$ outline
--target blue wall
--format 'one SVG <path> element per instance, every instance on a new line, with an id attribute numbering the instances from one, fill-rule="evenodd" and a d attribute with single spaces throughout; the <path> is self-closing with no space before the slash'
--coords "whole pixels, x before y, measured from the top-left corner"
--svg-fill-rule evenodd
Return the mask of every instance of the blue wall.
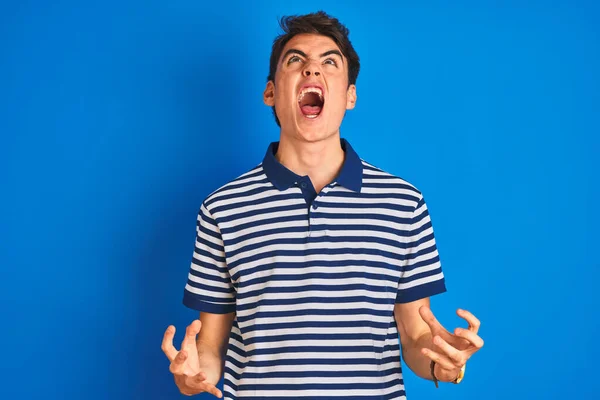
<path id="1" fill-rule="evenodd" d="M 600 115 L 600 11 L 595 2 L 478 2 L 434 2 L 426 5 L 319 2 L 296 7 L 277 0 L 247 7 L 246 2 L 151 1 L 64 2 L 3 2 L 0 11 L 0 163 L 1 191 L 0 284 L 2 352 L 0 398 L 39 399 L 157 399 L 180 398 L 159 345 L 166 326 L 176 324 L 178 347 L 186 324 L 198 316 L 180 303 L 193 249 L 196 214 L 205 195 L 260 162 L 268 143 L 278 138 L 278 130 L 262 98 L 271 43 L 278 31 L 277 16 L 323 9 L 341 19 L 350 28 L 352 40 L 362 60 L 357 108 L 348 113 L 341 130 L 362 158 L 415 184 L 427 196 L 449 291 L 433 299 L 433 310 L 449 329 L 462 324 L 453 310 L 464 306 L 481 318 L 485 348 L 470 361 L 464 384 L 439 388 L 407 372 L 406 383 L 409 399 L 549 399 L 591 399 L 598 372 L 599 300 L 594 288 L 598 280 L 598 191 Z"/>

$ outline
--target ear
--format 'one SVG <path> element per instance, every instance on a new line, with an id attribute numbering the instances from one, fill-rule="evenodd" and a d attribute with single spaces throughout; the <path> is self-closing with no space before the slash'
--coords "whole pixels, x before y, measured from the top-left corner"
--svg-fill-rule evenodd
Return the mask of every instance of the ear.
<path id="1" fill-rule="evenodd" d="M 350 110 L 354 108 L 357 100 L 356 90 L 356 86 L 354 84 L 350 85 L 347 91 L 347 99 L 346 110 Z"/>
<path id="2" fill-rule="evenodd" d="M 271 80 L 267 82 L 266 87 L 263 93 L 263 101 L 267 106 L 271 106 L 271 107 L 275 105 L 274 94 L 274 89 L 275 91 L 273 80 L 272 82 Z"/>

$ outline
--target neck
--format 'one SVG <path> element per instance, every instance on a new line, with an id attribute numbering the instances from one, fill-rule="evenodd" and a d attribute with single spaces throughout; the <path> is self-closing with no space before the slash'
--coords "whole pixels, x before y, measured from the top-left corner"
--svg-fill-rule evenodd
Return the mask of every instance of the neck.
<path id="1" fill-rule="evenodd" d="M 275 156 L 280 163 L 298 175 L 303 176 L 308 175 L 317 193 L 325 186 L 332 182 L 334 178 L 338 175 L 343 165 L 345 154 L 340 144 L 340 134 L 338 133 L 318 142 L 312 142 L 300 141 L 295 138 L 291 138 L 285 135 L 281 135 L 278 150 Z"/>

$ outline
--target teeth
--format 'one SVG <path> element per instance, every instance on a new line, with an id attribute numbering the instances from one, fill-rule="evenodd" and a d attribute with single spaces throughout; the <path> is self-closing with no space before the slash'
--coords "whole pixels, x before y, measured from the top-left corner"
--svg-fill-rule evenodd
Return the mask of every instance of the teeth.
<path id="1" fill-rule="evenodd" d="M 321 101 L 323 101 L 323 95 L 321 89 L 317 87 L 305 87 L 301 92 L 299 96 L 299 100 L 297 101 L 301 101 L 305 94 L 311 92 L 316 93 L 318 94 Z"/>

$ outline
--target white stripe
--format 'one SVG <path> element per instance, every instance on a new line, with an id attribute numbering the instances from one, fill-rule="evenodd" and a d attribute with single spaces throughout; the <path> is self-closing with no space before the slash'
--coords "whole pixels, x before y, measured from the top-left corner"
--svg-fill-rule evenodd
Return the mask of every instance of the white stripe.
<path id="1" fill-rule="evenodd" d="M 292 390 L 256 390 L 246 391 L 242 390 L 237 392 L 236 395 L 240 397 L 284 397 L 299 399 L 303 397 L 318 396 L 338 396 L 343 398 L 348 396 L 348 390 L 325 390 L 321 389 L 317 390 L 310 389 Z M 353 389 L 351 393 L 354 396 L 367 396 L 386 395 L 397 391 L 404 390 L 404 385 L 398 384 L 385 389 Z M 404 396 L 402 396 L 396 400 L 404 399 Z"/>
<path id="2" fill-rule="evenodd" d="M 350 378 L 353 384 L 363 383 L 370 384 L 377 378 L 377 382 L 383 383 L 387 383 L 398 379 L 398 374 L 393 374 L 376 378 L 372 376 L 361 376 L 358 374 L 352 378 L 344 377 L 334 377 L 328 376 L 325 378 L 316 376 L 314 377 L 286 377 L 280 378 L 278 377 L 274 378 L 268 377 L 257 379 L 253 379 L 247 378 L 248 383 L 281 385 L 282 384 L 304 384 L 308 385 L 326 383 L 330 384 L 343 383 L 347 383 Z"/>
<path id="3" fill-rule="evenodd" d="M 329 219 L 325 217 L 323 218 L 311 218 L 311 225 L 330 225 L 334 226 L 345 225 L 357 225 L 372 226 L 392 228 L 397 230 L 404 231 L 409 230 L 410 225 L 398 223 L 390 221 L 383 220 L 351 218 L 343 218 Z"/>
<path id="4" fill-rule="evenodd" d="M 253 304 L 257 302 L 261 299 L 267 300 L 290 299 L 301 299 L 309 297 L 323 297 L 330 298 L 334 296 L 337 298 L 361 296 L 364 296 L 372 298 L 384 298 L 388 299 L 396 297 L 395 293 L 385 293 L 384 297 L 382 292 L 374 292 L 363 289 L 359 289 L 357 290 L 348 290 L 342 291 L 338 290 L 334 291 L 317 291 L 317 290 L 297 292 L 287 293 L 263 293 L 253 296 L 241 299 L 237 299 L 237 304 L 242 305 L 249 304 Z"/>
<path id="5" fill-rule="evenodd" d="M 251 227 L 238 231 L 225 234 L 225 232 L 222 236 L 224 241 L 231 240 L 235 239 L 235 238 L 258 232 L 266 230 L 281 228 L 308 227 L 308 220 L 300 220 L 298 221 L 282 222 L 262 225 L 259 227 Z"/>
<path id="6" fill-rule="evenodd" d="M 320 339 L 317 346 L 335 346 L 340 347 L 345 346 L 349 347 L 356 346 L 369 346 L 373 347 L 373 351 L 375 352 L 385 346 L 385 341 L 374 341 L 369 339 L 355 340 L 346 340 L 324 339 Z M 277 342 L 277 349 L 292 348 L 302 346 L 311 347 L 315 347 L 315 340 L 298 340 L 285 340 Z M 273 348 L 273 342 L 259 342 L 246 345 L 246 350 L 269 349 Z"/>
<path id="7" fill-rule="evenodd" d="M 443 273 L 439 272 L 441 273 L 434 275 L 414 280 L 404 284 L 399 284 L 399 288 L 400 290 L 405 289 L 407 289 L 418 286 L 433 282 L 439 280 L 443 279 Z"/>
<path id="8" fill-rule="evenodd" d="M 275 217 L 279 218 L 292 217 L 302 215 L 306 215 L 306 210 L 302 209 L 297 209 L 293 210 L 282 211 L 275 213 L 268 213 L 252 215 L 245 218 L 240 218 L 227 222 L 221 222 L 221 229 L 226 229 L 245 224 L 250 223 L 254 223 L 257 225 L 261 222 Z M 264 204 L 259 206 L 250 206 L 256 210 L 263 208 Z M 271 202 L 273 203 L 268 203 L 268 207 L 276 207 L 272 204 L 283 202 Z"/>
<path id="9" fill-rule="evenodd" d="M 185 288 L 188 291 L 194 294 L 205 296 L 209 298 L 213 298 L 232 299 L 232 297 L 230 294 L 219 292 L 213 291 L 209 291 L 191 286 L 186 283 Z M 231 305 L 231 302 L 206 302 L 208 303 L 218 305 Z M 204 282 L 207 286 L 211 286 L 209 282 Z"/>
<path id="10" fill-rule="evenodd" d="M 252 360 L 257 362 L 285 360 L 300 360 L 313 359 L 324 360 L 335 359 L 337 360 L 350 358 L 361 359 L 359 358 L 372 359 L 378 353 L 367 351 L 368 352 L 351 351 L 351 353 L 333 352 L 304 352 L 300 353 L 294 352 L 286 352 L 275 354 L 260 354 L 252 356 Z M 391 352 L 385 357 L 400 356 L 399 350 L 395 352 Z"/>
<path id="11" fill-rule="evenodd" d="M 260 200 L 272 197 L 280 193 L 280 191 L 275 188 L 271 188 L 273 189 L 268 189 L 260 193 L 255 194 L 251 196 L 238 197 L 233 199 L 228 199 L 218 200 L 211 204 L 211 208 L 215 208 L 223 206 L 231 206 L 239 203 L 248 202 L 256 202 Z M 230 211 L 218 213 L 218 215 L 226 216 L 230 214 L 227 213 L 235 213 L 235 210 L 228 210 Z"/>
<path id="12" fill-rule="evenodd" d="M 330 364 L 326 365 L 320 364 L 279 365 L 266 367 L 255 367 L 249 366 L 245 368 L 245 372 L 252 373 L 266 374 L 272 372 L 291 372 L 320 371 L 337 372 L 360 371 L 370 372 L 397 368 L 400 364 L 400 358 L 399 360 L 378 365 L 374 364 Z"/>
<path id="13" fill-rule="evenodd" d="M 359 273 L 368 272 L 374 274 L 380 274 L 388 276 L 391 278 L 398 278 L 398 271 L 391 271 L 390 269 L 382 267 L 380 268 L 370 267 L 367 271 L 364 266 L 356 265 L 351 265 L 349 266 L 300 266 L 297 268 L 274 268 L 244 275 L 244 281 L 250 281 L 257 278 L 274 276 L 275 275 L 296 275 L 300 276 L 304 274 L 324 273 L 331 274 L 332 278 L 337 274 L 350 272 Z"/>

